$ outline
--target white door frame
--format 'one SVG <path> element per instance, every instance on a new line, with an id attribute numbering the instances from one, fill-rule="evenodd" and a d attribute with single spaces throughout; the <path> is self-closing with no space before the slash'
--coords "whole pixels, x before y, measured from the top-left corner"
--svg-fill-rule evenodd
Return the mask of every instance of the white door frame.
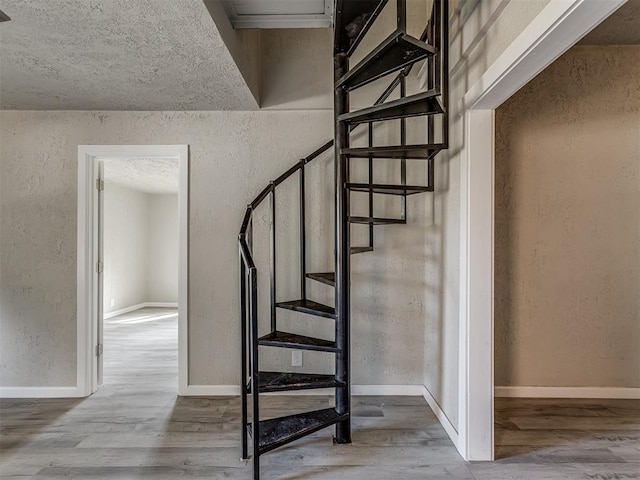
<path id="1" fill-rule="evenodd" d="M 98 275 L 95 268 L 98 258 L 98 196 L 96 186 L 99 159 L 124 157 L 129 158 L 176 158 L 179 163 L 179 267 L 178 298 L 179 305 L 178 336 L 178 394 L 184 394 L 188 383 L 188 235 L 189 201 L 189 147 L 185 145 L 80 145 L 78 149 L 77 266 L 77 391 L 82 396 L 90 395 L 97 390 L 97 359 L 95 355 L 97 340 L 98 310 L 97 299 L 97 283 Z"/>
<path id="2" fill-rule="evenodd" d="M 494 450 L 493 307 L 494 291 L 493 264 L 494 260 L 494 110 L 627 0 L 552 0 L 463 97 L 466 136 L 461 157 L 461 230 L 460 263 L 459 424 L 458 449 L 465 460 L 494 460 Z M 543 98 L 540 107 L 544 108 Z"/>

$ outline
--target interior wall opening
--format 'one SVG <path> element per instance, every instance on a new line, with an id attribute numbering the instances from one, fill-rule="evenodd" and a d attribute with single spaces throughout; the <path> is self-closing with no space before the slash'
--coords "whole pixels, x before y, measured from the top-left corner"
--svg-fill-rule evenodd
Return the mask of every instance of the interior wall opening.
<path id="1" fill-rule="evenodd" d="M 593 455 L 593 445 L 599 445 L 600 462 L 626 463 L 624 452 L 635 440 L 628 432 L 629 424 L 640 425 L 640 207 L 640 97 L 638 93 L 640 74 L 640 36 L 628 21 L 640 18 L 640 1 L 630 1 L 495 110 L 495 273 L 494 294 L 495 388 L 495 459 L 537 457 L 541 463 L 569 455 Z M 601 441 L 604 430 L 612 440 Z"/>
<path id="2" fill-rule="evenodd" d="M 118 157 L 114 158 L 99 158 L 99 168 L 103 182 L 99 243 L 102 247 L 102 317 L 99 321 L 98 333 L 103 362 L 98 362 L 98 382 L 108 388 L 124 389 L 136 391 L 147 388 L 178 391 L 178 335 L 179 225 L 179 167 L 177 158 L 138 158 Z"/>

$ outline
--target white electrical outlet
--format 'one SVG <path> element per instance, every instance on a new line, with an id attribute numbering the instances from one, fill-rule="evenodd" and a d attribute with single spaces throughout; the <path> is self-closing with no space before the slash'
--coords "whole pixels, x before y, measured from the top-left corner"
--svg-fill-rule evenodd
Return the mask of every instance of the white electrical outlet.
<path id="1" fill-rule="evenodd" d="M 110 301 L 110 306 L 113 307 L 115 306 L 115 300 L 113 297 Z"/>
<path id="2" fill-rule="evenodd" d="M 293 350 L 292 353 L 292 366 L 297 367 L 301 367 L 303 364 L 303 351 L 301 350 Z"/>

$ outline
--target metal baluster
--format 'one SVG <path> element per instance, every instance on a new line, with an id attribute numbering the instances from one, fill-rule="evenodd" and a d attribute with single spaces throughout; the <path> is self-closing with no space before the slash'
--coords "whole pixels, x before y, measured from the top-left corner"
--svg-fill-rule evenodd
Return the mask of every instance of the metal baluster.
<path id="1" fill-rule="evenodd" d="M 406 146 L 406 118 L 400 118 L 400 143 L 402 146 Z M 401 174 L 401 185 L 406 185 L 406 159 L 402 158 L 400 162 Z M 402 198 L 402 203 L 401 218 L 406 221 L 407 207 L 407 197 L 406 191 Z M 406 96 L 406 78 L 404 73 L 401 78 L 400 89 L 400 95 L 402 99 Z"/>
<path id="2" fill-rule="evenodd" d="M 270 201 L 271 213 L 270 236 L 270 283 L 271 305 L 271 331 L 275 332 L 277 328 L 276 319 L 276 211 L 275 188 L 275 183 L 271 183 Z"/>
<path id="3" fill-rule="evenodd" d="M 437 42 L 434 36 L 435 34 L 435 24 L 441 21 L 437 16 L 436 5 L 440 0 L 436 0 L 433 5 L 432 10 L 431 17 L 429 21 L 429 31 L 428 40 L 430 44 L 437 46 Z M 436 63 L 434 58 L 430 57 L 427 72 L 427 87 L 429 90 L 434 89 L 436 84 L 435 79 L 439 74 L 436 69 Z M 434 116 L 429 116 L 427 122 L 427 144 L 435 144 L 435 121 Z M 434 183 L 434 161 L 432 157 L 427 163 L 428 177 L 428 186 L 435 188 Z M 440 56 L 442 52 L 438 51 L 436 57 Z"/>
<path id="4" fill-rule="evenodd" d="M 373 169 L 373 156 L 369 155 L 369 188 L 370 186 L 369 195 L 369 217 L 373 219 L 373 191 L 371 186 L 373 183 L 374 176 Z M 373 124 L 369 122 L 368 127 L 368 146 L 373 148 Z M 374 227 L 373 223 L 369 223 L 369 247 L 373 249 L 373 243 Z"/>
<path id="5" fill-rule="evenodd" d="M 397 28 L 405 32 L 406 34 L 406 0 L 397 0 Z"/>
<path id="6" fill-rule="evenodd" d="M 304 160 L 301 160 L 300 177 L 300 240 L 300 280 L 301 296 L 302 300 L 306 300 L 306 232 L 305 209 L 305 177 Z"/>
<path id="7" fill-rule="evenodd" d="M 349 146 L 349 129 L 346 123 L 337 120 L 337 116 L 349 111 L 349 96 L 347 91 L 341 87 L 334 90 L 334 110 L 336 118 L 335 131 L 335 189 L 336 195 L 335 228 L 336 309 L 335 338 L 338 351 L 335 355 L 336 367 L 335 378 L 339 381 L 344 382 L 345 386 L 336 388 L 335 403 L 336 412 L 340 415 L 349 414 L 351 409 L 350 394 L 350 270 L 349 193 L 346 187 L 349 180 L 348 158 L 340 152 Z M 351 430 L 350 417 L 336 424 L 336 444 L 351 443 Z M 334 68 L 335 82 L 349 70 L 349 60 L 346 54 L 338 53 L 334 57 Z"/>
<path id="8" fill-rule="evenodd" d="M 251 380 L 252 402 L 252 428 L 253 450 L 253 474 L 255 480 L 260 480 L 259 459 L 260 454 L 259 445 L 260 432 L 259 429 L 259 376 L 258 345 L 258 325 L 257 272 L 255 267 L 249 269 L 250 304 L 249 306 L 251 325 L 251 351 L 252 365 Z"/>
<path id="9" fill-rule="evenodd" d="M 247 276 L 245 263 L 240 252 L 240 291 L 241 313 L 241 339 L 242 343 L 241 348 L 241 419 L 242 445 L 242 459 L 246 460 L 248 457 L 247 418 L 247 326 L 247 293 L 246 288 Z"/>
<path id="10" fill-rule="evenodd" d="M 443 139 L 442 137 L 443 148 L 447 149 L 449 144 L 449 59 L 449 2 L 445 1 L 442 6 L 440 15 L 441 31 L 441 50 L 442 66 L 440 75 L 443 77 L 443 85 L 442 98 L 445 111 L 443 118 Z"/>

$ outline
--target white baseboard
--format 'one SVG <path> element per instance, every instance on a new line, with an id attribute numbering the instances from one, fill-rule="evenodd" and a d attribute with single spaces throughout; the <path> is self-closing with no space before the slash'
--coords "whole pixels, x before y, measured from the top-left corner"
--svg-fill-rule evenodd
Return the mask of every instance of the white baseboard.
<path id="1" fill-rule="evenodd" d="M 124 314 L 143 308 L 144 308 L 145 304 L 146 303 L 141 303 L 139 304 L 138 304 L 123 308 L 103 315 L 103 319 L 108 319 Z"/>
<path id="2" fill-rule="evenodd" d="M 78 398 L 86 396 L 75 386 L 73 387 L 0 387 L 0 398 Z"/>
<path id="3" fill-rule="evenodd" d="M 436 400 L 425 386 L 421 386 L 422 395 L 431 409 L 458 450 L 460 450 L 458 443 L 459 437 L 458 432 L 449 419 Z"/>
<path id="4" fill-rule="evenodd" d="M 149 307 L 162 308 L 178 308 L 178 303 L 164 302 L 144 302 L 139 304 L 134 305 L 108 313 L 103 316 L 104 319 L 108 319 L 140 309 Z"/>
<path id="5" fill-rule="evenodd" d="M 559 398 L 576 399 L 580 398 L 595 399 L 640 399 L 640 388 L 608 387 L 547 387 L 525 386 L 497 386 L 495 389 L 495 397 L 534 398 Z"/>
<path id="6" fill-rule="evenodd" d="M 420 385 L 352 385 L 352 395 L 357 396 L 366 396 L 370 395 L 381 396 L 421 396 L 423 387 Z M 240 395 L 240 387 L 235 385 L 187 385 L 180 394 L 184 396 L 236 396 Z M 315 389 L 295 391 L 274 392 L 266 395 L 331 395 L 336 390 L 330 389 Z"/>
<path id="7" fill-rule="evenodd" d="M 422 385 L 352 385 L 351 394 L 355 396 L 422 396 Z"/>

